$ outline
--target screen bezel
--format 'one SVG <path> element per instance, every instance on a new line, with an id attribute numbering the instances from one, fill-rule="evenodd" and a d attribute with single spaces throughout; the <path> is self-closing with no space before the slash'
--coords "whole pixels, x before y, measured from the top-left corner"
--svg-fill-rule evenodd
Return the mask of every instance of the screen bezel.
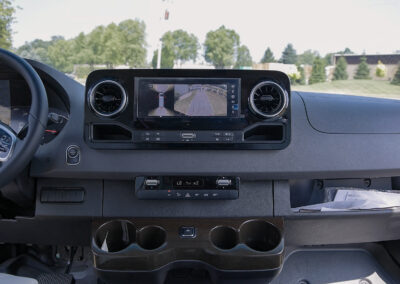
<path id="1" fill-rule="evenodd" d="M 213 120 L 224 120 L 238 118 L 241 116 L 241 78 L 210 78 L 180 77 L 135 77 L 135 86 L 134 90 L 135 106 L 135 115 L 137 119 L 147 121 L 175 121 L 179 120 L 186 121 L 203 121 L 212 119 Z M 236 104 L 238 105 L 238 109 L 235 114 L 228 114 L 228 109 L 229 103 L 227 103 L 227 116 L 152 116 L 144 115 L 140 111 L 140 101 L 141 97 L 140 88 L 140 84 L 145 81 L 151 84 L 202 84 L 219 85 L 223 84 L 235 86 Z"/>

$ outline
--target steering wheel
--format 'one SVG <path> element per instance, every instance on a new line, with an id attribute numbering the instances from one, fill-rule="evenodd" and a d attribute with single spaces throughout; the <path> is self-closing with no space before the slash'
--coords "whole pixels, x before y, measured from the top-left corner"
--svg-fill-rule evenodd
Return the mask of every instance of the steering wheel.
<path id="1" fill-rule="evenodd" d="M 0 63 L 14 70 L 24 78 L 30 89 L 31 95 L 31 105 L 28 117 L 28 130 L 24 140 L 20 139 L 14 131 L 7 125 L 0 121 L 0 188 L 7 184 L 18 176 L 24 169 L 32 159 L 39 146 L 47 124 L 48 108 L 47 94 L 43 84 L 39 76 L 29 63 L 18 56 L 6 50 L 0 48 Z"/>

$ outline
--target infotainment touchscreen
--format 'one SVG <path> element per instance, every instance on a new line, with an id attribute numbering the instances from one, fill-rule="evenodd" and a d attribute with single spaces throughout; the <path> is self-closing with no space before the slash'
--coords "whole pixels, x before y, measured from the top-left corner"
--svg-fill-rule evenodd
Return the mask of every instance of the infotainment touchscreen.
<path id="1" fill-rule="evenodd" d="M 138 117 L 203 117 L 237 117 L 240 112 L 239 97 L 240 83 L 240 79 L 224 78 L 215 78 L 211 79 L 201 78 L 137 78 L 136 83 L 137 109 Z"/>

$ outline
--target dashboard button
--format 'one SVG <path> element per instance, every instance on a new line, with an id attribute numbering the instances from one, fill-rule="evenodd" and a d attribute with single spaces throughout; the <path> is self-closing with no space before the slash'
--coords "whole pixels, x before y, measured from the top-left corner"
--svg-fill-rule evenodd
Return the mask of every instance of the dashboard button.
<path id="1" fill-rule="evenodd" d="M 71 147 L 68 151 L 68 156 L 71 158 L 75 158 L 78 154 L 79 153 L 77 148 L 75 147 Z"/>
<path id="2" fill-rule="evenodd" d="M 76 145 L 70 145 L 66 150 L 66 163 L 69 165 L 76 165 L 80 163 L 81 156 L 80 153 L 80 148 Z"/>
<path id="3" fill-rule="evenodd" d="M 179 234 L 181 238 L 195 238 L 196 236 L 196 231 L 195 227 L 191 227 L 183 226 L 179 228 Z"/>

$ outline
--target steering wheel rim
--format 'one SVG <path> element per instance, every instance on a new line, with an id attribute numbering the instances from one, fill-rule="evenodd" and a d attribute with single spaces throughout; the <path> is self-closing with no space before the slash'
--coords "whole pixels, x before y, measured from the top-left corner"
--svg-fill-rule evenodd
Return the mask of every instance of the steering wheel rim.
<path id="1" fill-rule="evenodd" d="M 21 173 L 30 162 L 38 148 L 46 128 L 48 112 L 48 104 L 46 91 L 42 81 L 37 73 L 30 64 L 20 57 L 4 49 L 0 49 L 0 62 L 14 70 L 24 78 L 30 89 L 31 95 L 31 105 L 28 117 L 28 132 L 23 140 L 19 139 L 14 131 L 4 123 L 0 122 L 0 144 L 6 151 L 2 157 L 0 152 L 0 188 L 7 184 Z"/>

